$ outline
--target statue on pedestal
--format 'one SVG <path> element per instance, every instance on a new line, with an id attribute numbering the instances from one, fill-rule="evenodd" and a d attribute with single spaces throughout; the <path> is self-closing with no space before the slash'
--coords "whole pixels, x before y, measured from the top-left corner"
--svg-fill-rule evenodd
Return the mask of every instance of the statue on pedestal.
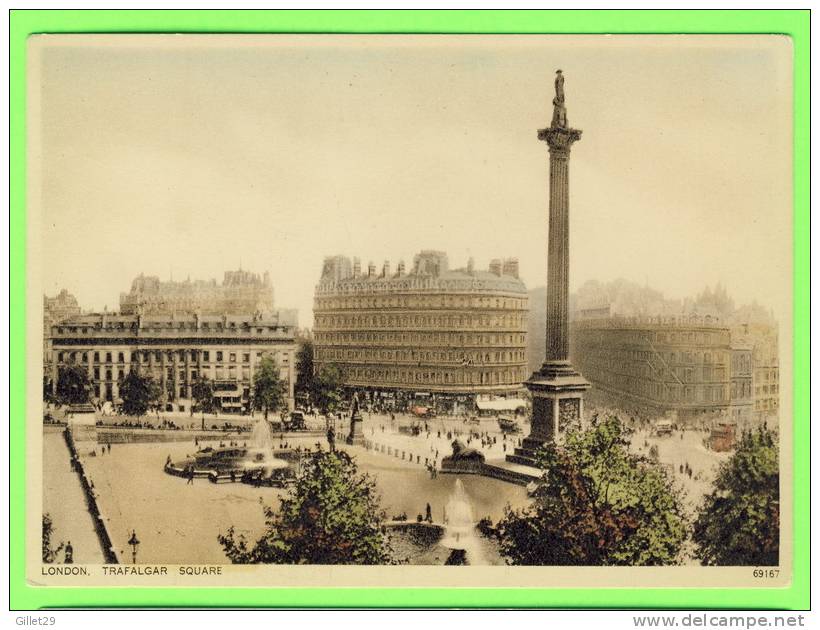
<path id="1" fill-rule="evenodd" d="M 358 444 L 363 442 L 364 440 L 362 429 L 362 415 L 360 411 L 360 405 L 358 395 L 358 393 L 354 393 L 351 404 L 350 423 L 350 430 L 346 440 L 346 444 Z"/>
<path id="2" fill-rule="evenodd" d="M 556 73 L 555 84 L 555 96 L 553 100 L 554 111 L 551 126 L 553 128 L 567 128 L 566 109 L 564 103 L 564 87 L 563 89 L 564 80 L 562 70 L 558 69 Z"/>

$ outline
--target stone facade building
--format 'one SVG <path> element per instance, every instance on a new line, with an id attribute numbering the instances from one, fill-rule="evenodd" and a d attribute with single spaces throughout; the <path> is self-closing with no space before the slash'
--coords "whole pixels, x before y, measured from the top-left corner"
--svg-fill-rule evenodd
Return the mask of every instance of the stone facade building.
<path id="1" fill-rule="evenodd" d="M 757 322 L 738 326 L 733 330 L 739 339 L 743 339 L 746 344 L 751 346 L 754 396 L 753 400 L 754 410 L 757 415 L 764 416 L 775 414 L 779 408 L 779 360 L 778 337 L 776 328 L 773 324 Z"/>
<path id="2" fill-rule="evenodd" d="M 266 316 L 214 315 L 167 316 L 153 315 L 91 314 L 74 317 L 54 325 L 51 331 L 51 380 L 55 393 L 59 367 L 71 363 L 87 367 L 93 398 L 116 405 L 119 398 L 119 384 L 128 372 L 135 369 L 151 374 L 162 387 L 164 407 L 167 411 L 191 411 L 191 385 L 202 375 L 212 381 L 218 405 L 224 413 L 243 413 L 249 411 L 251 385 L 256 367 L 265 356 L 273 357 L 280 369 L 280 376 L 286 384 L 289 409 L 294 406 L 295 360 L 295 327 L 279 321 L 275 314 Z"/>
<path id="3" fill-rule="evenodd" d="M 675 319 L 635 317 L 579 320 L 572 323 L 571 356 L 596 389 L 606 392 L 627 407 L 645 408 L 656 411 L 675 411 L 683 415 L 721 411 L 729 407 L 732 358 L 730 329 L 708 319 L 696 318 Z"/>
<path id="4" fill-rule="evenodd" d="M 402 261 L 393 273 L 387 261 L 378 272 L 373 262 L 363 271 L 358 260 L 339 256 L 326 258 L 321 278 L 315 289 L 314 310 L 315 365 L 317 370 L 328 364 L 337 364 L 343 368 L 348 386 L 393 406 L 413 402 L 425 402 L 443 411 L 471 408 L 477 397 L 520 394 L 522 381 L 528 377 L 526 347 L 528 300 L 525 285 L 519 278 L 517 259 L 493 260 L 486 271 L 475 270 L 471 260 L 465 268 L 450 270 L 446 253 L 427 250 L 415 255 L 413 267 L 407 272 Z"/>
<path id="5" fill-rule="evenodd" d="M 610 400 L 630 409 L 641 409 L 655 413 L 676 412 L 680 418 L 708 413 L 728 416 L 738 421 L 761 419 L 760 409 L 758 364 L 760 351 L 757 343 L 748 336 L 741 336 L 730 326 L 713 317 L 693 315 L 688 317 L 612 317 L 596 319 L 578 319 L 572 323 L 571 356 L 597 390 L 606 394 Z M 771 409 L 776 409 L 776 403 L 767 401 Z"/>
<path id="6" fill-rule="evenodd" d="M 268 313 L 274 310 L 274 294 L 268 271 L 261 275 L 240 269 L 236 271 L 225 271 L 222 284 L 217 284 L 216 280 L 161 281 L 158 277 L 141 275 L 133 280 L 130 292 L 120 294 L 120 312 L 125 315 L 142 315 L 189 314 L 218 315 L 224 313 L 241 314 Z"/>
<path id="7" fill-rule="evenodd" d="M 75 296 L 67 291 L 66 289 L 62 289 L 55 297 L 49 297 L 44 295 L 43 304 L 43 354 L 44 374 L 50 374 L 51 370 L 51 359 L 52 355 L 51 348 L 51 330 L 53 325 L 70 318 L 75 317 L 81 314 L 81 309 Z"/>

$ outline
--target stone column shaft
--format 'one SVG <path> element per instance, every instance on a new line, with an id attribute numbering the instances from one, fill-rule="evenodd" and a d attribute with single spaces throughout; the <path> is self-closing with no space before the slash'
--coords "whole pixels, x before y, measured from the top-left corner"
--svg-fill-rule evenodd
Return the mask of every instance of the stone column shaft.
<path id="1" fill-rule="evenodd" d="M 546 361 L 568 361 L 568 312 L 569 290 L 568 279 L 569 257 L 569 226 L 568 173 L 569 159 L 568 150 L 555 149 L 550 145 L 550 188 L 549 211 L 548 264 L 546 335 Z"/>

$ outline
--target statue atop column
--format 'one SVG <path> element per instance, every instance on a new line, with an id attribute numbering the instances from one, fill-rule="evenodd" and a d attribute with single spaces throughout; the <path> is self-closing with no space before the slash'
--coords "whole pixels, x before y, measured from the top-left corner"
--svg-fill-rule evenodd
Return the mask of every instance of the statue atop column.
<path id="1" fill-rule="evenodd" d="M 554 111 L 551 126 L 553 128 L 567 128 L 567 123 L 564 92 L 563 86 L 564 82 L 563 71 L 559 69 L 556 73 L 556 77 L 554 82 L 555 88 L 555 96 L 553 100 Z"/>

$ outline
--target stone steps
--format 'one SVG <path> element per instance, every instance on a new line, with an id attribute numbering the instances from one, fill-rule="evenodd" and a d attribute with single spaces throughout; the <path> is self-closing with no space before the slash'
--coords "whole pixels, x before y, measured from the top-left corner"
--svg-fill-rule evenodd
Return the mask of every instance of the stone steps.
<path id="1" fill-rule="evenodd" d="M 534 481 L 540 480 L 540 473 L 536 470 L 531 474 L 506 468 L 501 465 L 485 464 L 482 474 L 486 476 L 510 483 L 525 486 Z"/>

